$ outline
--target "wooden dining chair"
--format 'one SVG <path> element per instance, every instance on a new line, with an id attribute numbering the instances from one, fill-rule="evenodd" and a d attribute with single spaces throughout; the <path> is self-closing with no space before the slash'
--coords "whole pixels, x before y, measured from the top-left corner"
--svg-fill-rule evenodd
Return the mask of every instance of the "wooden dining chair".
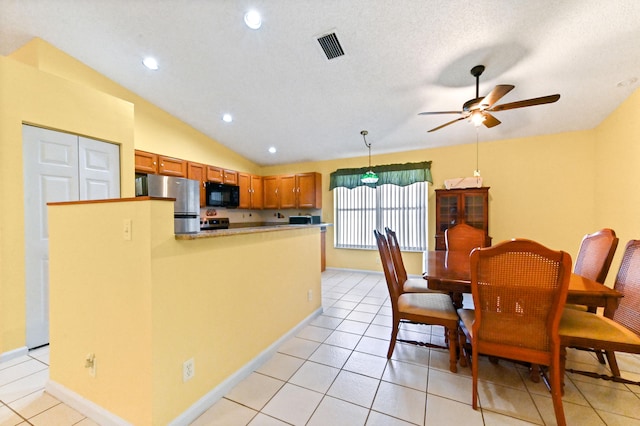
<path id="1" fill-rule="evenodd" d="M 486 247 L 486 236 L 484 230 L 474 227 L 464 223 L 459 224 L 447 229 L 444 234 L 445 238 L 445 246 L 447 251 L 464 251 L 469 253 L 476 247 Z"/>
<path id="2" fill-rule="evenodd" d="M 604 283 L 608 274 L 619 240 L 612 229 L 606 228 L 590 234 L 585 235 L 581 242 L 579 252 L 574 265 L 574 273 L 585 277 L 600 283 Z"/>
<path id="3" fill-rule="evenodd" d="M 621 264 L 615 280 L 614 289 L 623 294 L 619 305 L 611 319 L 592 313 L 571 309 L 566 309 L 562 317 L 559 330 L 564 357 L 566 347 L 588 348 L 605 351 L 612 375 L 610 376 L 583 371 L 567 370 L 572 372 L 587 375 L 593 377 L 640 385 L 640 382 L 635 382 L 622 379 L 615 356 L 615 352 L 623 352 L 640 354 L 640 240 L 631 240 L 626 245 Z"/>
<path id="4" fill-rule="evenodd" d="M 409 278 L 406 271 L 403 260 L 401 251 L 396 234 L 394 231 L 387 227 L 385 227 L 385 231 L 389 248 L 397 279 L 403 292 L 419 293 L 430 292 L 439 292 L 428 288 L 428 281 L 422 278 Z"/>
<path id="5" fill-rule="evenodd" d="M 562 403 L 559 325 L 567 295 L 571 268 L 571 256 L 563 251 L 554 251 L 534 241 L 518 239 L 503 242 L 491 247 L 473 250 L 470 256 L 471 270 L 471 285 L 474 309 L 458 309 L 461 320 L 461 329 L 471 343 L 472 359 L 472 407 L 477 410 L 478 392 L 478 355 L 482 354 L 535 364 L 549 366 L 550 386 L 556 419 L 559 425 L 566 425 Z"/>
<path id="6" fill-rule="evenodd" d="M 400 342 L 429 347 L 444 348 L 449 350 L 450 372 L 457 372 L 457 328 L 459 319 L 450 297 L 446 294 L 434 292 L 428 293 L 404 293 L 397 279 L 386 236 L 374 229 L 375 236 L 391 301 L 393 322 L 390 342 L 387 354 L 388 360 L 392 356 L 396 342 Z M 398 339 L 398 332 L 401 323 L 413 323 L 429 325 L 439 325 L 444 327 L 448 337 L 447 342 L 449 346 L 445 347 L 428 342 L 421 342 L 410 340 Z"/>

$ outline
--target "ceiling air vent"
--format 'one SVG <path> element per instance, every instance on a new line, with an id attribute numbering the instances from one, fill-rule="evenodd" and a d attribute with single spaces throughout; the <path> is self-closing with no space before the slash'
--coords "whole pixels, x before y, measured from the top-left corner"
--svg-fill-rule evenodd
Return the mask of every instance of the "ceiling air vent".
<path id="1" fill-rule="evenodd" d="M 328 60 L 330 60 L 344 55 L 344 52 L 337 37 L 335 33 L 331 33 L 322 36 L 317 39 L 325 54 Z"/>

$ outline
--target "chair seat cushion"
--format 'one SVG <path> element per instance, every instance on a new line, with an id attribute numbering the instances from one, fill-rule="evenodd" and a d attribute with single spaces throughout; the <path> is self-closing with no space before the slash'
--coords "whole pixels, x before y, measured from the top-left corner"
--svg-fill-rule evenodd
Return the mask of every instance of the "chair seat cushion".
<path id="1" fill-rule="evenodd" d="M 442 293 L 441 291 L 433 290 L 428 288 L 428 281 L 422 278 L 408 278 L 403 285 L 403 291 L 407 293 Z"/>
<path id="2" fill-rule="evenodd" d="M 608 318 L 592 313 L 571 309 L 564 309 L 559 328 L 559 333 L 562 340 L 569 340 L 573 342 L 579 341 L 599 341 L 622 345 L 637 345 L 640 352 L 640 337 L 630 330 L 618 323 Z"/>
<path id="3" fill-rule="evenodd" d="M 471 309 L 458 309 L 457 313 L 464 326 L 467 331 L 469 336 L 472 336 L 472 327 L 475 320 L 475 310 Z"/>
<path id="4" fill-rule="evenodd" d="M 427 316 L 439 318 L 446 320 L 458 321 L 458 317 L 451 299 L 448 295 L 440 293 L 404 293 L 398 297 L 398 310 L 403 313 Z"/>

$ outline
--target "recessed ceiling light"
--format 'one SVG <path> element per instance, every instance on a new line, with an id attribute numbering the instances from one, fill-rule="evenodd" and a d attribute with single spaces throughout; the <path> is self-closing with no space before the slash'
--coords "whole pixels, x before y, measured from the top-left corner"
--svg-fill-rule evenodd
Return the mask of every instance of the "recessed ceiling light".
<path id="1" fill-rule="evenodd" d="M 223 113 L 222 120 L 225 122 L 229 123 L 233 121 L 233 117 L 230 114 L 226 113 L 224 115 Z"/>
<path id="2" fill-rule="evenodd" d="M 244 19 L 245 23 L 249 28 L 254 29 L 259 29 L 261 26 L 261 18 L 260 14 L 256 11 L 254 10 L 250 10 L 244 15 Z"/>
<path id="3" fill-rule="evenodd" d="M 143 59 L 143 63 L 148 69 L 152 70 L 156 70 L 159 68 L 158 63 L 156 59 L 152 57 L 147 57 Z"/>
<path id="4" fill-rule="evenodd" d="M 276 153 L 276 151 L 277 151 L 275 147 L 271 147 L 267 150 L 272 154 Z"/>

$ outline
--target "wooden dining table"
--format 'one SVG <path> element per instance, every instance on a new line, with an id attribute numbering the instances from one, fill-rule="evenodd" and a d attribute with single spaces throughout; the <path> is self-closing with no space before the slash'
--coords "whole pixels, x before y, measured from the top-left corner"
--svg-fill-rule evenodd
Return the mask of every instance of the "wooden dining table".
<path id="1" fill-rule="evenodd" d="M 470 266 L 469 254 L 464 252 L 448 251 L 426 251 L 424 255 L 424 269 L 423 278 L 428 281 L 428 288 L 443 291 L 451 293 L 455 307 L 462 308 L 462 293 L 471 293 Z M 567 303 L 583 305 L 591 307 L 604 307 L 604 316 L 611 318 L 618 306 L 620 299 L 623 295 L 619 292 L 604 285 L 574 273 L 572 273 L 570 279 L 567 299 Z"/>

